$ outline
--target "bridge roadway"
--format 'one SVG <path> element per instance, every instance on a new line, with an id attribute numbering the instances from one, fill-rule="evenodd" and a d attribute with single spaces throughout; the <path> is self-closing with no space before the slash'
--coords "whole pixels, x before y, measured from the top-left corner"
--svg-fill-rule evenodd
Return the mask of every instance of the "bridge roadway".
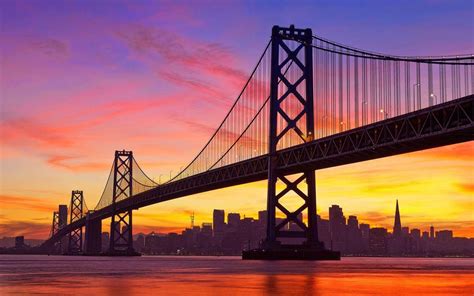
<path id="1" fill-rule="evenodd" d="M 288 174 L 301 172 L 305 170 L 316 170 L 416 151 L 473 140 L 474 130 L 474 95 L 468 96 L 374 123 L 278 151 L 277 154 L 279 170 Z M 167 183 L 116 203 L 115 208 L 118 211 L 134 210 L 146 206 L 190 195 L 227 187 L 267 179 L 267 173 L 268 155 L 264 155 L 181 179 L 173 182 Z M 70 224 L 63 228 L 42 246 L 48 246 L 73 230 L 86 224 L 86 220 L 104 219 L 112 216 L 114 205 L 110 205 Z"/>

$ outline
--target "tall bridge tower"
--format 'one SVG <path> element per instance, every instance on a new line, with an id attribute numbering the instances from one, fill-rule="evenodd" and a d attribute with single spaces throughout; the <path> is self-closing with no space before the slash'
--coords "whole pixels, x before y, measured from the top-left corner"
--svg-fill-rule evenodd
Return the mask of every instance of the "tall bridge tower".
<path id="1" fill-rule="evenodd" d="M 70 222 L 71 224 L 78 220 L 82 218 L 83 214 L 84 204 L 83 191 L 79 191 L 75 190 L 77 191 L 72 191 L 71 195 L 70 212 Z M 69 235 L 68 251 L 67 252 L 68 254 L 75 255 L 82 253 L 83 249 L 83 236 L 82 227 L 78 227 L 72 231 Z"/>
<path id="2" fill-rule="evenodd" d="M 133 155 L 132 151 L 116 151 L 115 155 L 113 171 L 113 184 L 112 207 L 113 214 L 111 222 L 110 237 L 109 255 L 131 255 L 135 254 L 133 247 L 132 216 L 132 210 L 120 211 L 122 210 L 116 208 L 116 203 L 121 200 L 128 198 L 132 196 L 133 182 Z"/>
<path id="3" fill-rule="evenodd" d="M 59 213 L 58 211 L 54 211 L 53 214 L 52 225 L 51 232 L 51 236 L 55 235 L 59 230 L 60 229 L 59 218 Z M 52 248 L 51 251 L 53 254 L 60 254 L 62 246 L 61 245 L 61 241 L 59 241 L 55 243 L 54 244 Z"/>
<path id="4" fill-rule="evenodd" d="M 266 239 L 260 249 L 248 251 L 243 254 L 243 259 L 339 259 L 339 253 L 325 250 L 323 244 L 318 240 L 316 206 L 316 196 L 315 171 L 310 169 L 301 171 L 297 177 L 290 177 L 279 170 L 277 154 L 278 143 L 287 133 L 294 132 L 306 143 L 313 140 L 314 134 L 313 79 L 312 29 L 285 28 L 274 26 L 272 30 L 271 61 L 270 94 L 269 137 L 267 210 L 268 214 L 267 223 Z M 284 203 L 283 197 L 294 192 L 301 199 L 302 203 L 300 207 L 293 211 Z M 284 70 L 293 64 L 297 66 L 296 78 L 291 79 Z M 304 239 L 304 243 L 285 245 L 281 243 L 283 239 Z M 297 116 L 291 117 L 288 106 L 296 104 L 300 107 Z M 277 209 L 283 214 L 284 218 L 277 223 Z M 302 214 L 305 210 L 307 214 L 307 224 L 303 223 Z M 285 187 L 277 194 L 277 181 Z M 296 225 L 297 231 L 290 231 L 288 225 Z M 297 41 L 295 46 L 289 46 L 288 41 Z"/>

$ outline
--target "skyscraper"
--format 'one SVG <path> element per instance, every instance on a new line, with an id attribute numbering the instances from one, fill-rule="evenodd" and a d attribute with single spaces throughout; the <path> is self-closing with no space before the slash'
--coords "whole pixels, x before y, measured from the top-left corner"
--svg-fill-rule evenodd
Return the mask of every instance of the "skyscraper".
<path id="1" fill-rule="evenodd" d="M 347 231 L 346 236 L 347 239 L 346 244 L 346 252 L 350 254 L 360 254 L 362 251 L 362 239 L 361 232 L 359 228 L 359 225 L 358 220 L 356 216 L 349 216 L 348 218 L 346 230 Z"/>
<path id="2" fill-rule="evenodd" d="M 222 234 L 224 230 L 225 224 L 224 220 L 225 216 L 225 214 L 224 210 L 214 209 L 213 214 L 213 224 L 214 236 L 218 236 Z"/>
<path id="3" fill-rule="evenodd" d="M 349 216 L 347 225 L 349 225 L 347 226 L 354 229 L 358 229 L 359 227 L 358 220 L 356 216 L 351 216 L 353 215 Z"/>
<path id="4" fill-rule="evenodd" d="M 369 224 L 361 223 L 359 226 L 360 232 L 361 230 L 362 244 L 362 251 L 364 252 L 368 252 L 369 248 L 369 238 L 370 226 Z"/>
<path id="5" fill-rule="evenodd" d="M 394 223 L 393 232 L 393 236 L 396 237 L 400 237 L 402 232 L 401 222 L 399 209 L 398 200 L 397 198 L 396 205 L 396 209 Z"/>
<path id="6" fill-rule="evenodd" d="M 224 210 L 214 209 L 213 214 L 213 231 L 214 241 L 216 245 L 220 247 L 222 244 L 223 236 L 224 238 L 225 224 L 224 220 L 225 218 L 225 212 Z"/>
<path id="7" fill-rule="evenodd" d="M 342 208 L 337 205 L 332 205 L 329 209 L 329 221 L 330 225 L 331 245 L 332 243 L 331 249 L 336 250 L 343 252 L 345 251 L 346 223 L 346 218 L 344 217 Z"/>
<path id="8" fill-rule="evenodd" d="M 227 217 L 228 225 L 232 228 L 236 230 L 240 223 L 240 214 L 238 213 L 229 213 Z"/>
<path id="9" fill-rule="evenodd" d="M 369 246 L 370 252 L 371 254 L 380 255 L 385 255 L 387 252 L 387 230 L 384 228 L 379 228 L 371 228 L 369 232 Z"/>

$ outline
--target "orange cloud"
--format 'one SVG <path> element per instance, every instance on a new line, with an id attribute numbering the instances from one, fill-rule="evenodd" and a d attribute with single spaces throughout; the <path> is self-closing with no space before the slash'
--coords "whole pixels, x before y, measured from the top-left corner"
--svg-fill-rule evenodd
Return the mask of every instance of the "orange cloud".
<path id="1" fill-rule="evenodd" d="M 0 237 L 24 236 L 30 239 L 44 239 L 48 237 L 51 229 L 51 225 L 49 224 L 32 222 L 28 221 L 10 221 L 6 223 L 0 223 Z"/>
<path id="2" fill-rule="evenodd" d="M 474 183 L 459 183 L 458 186 L 461 190 L 470 194 L 474 194 Z M 471 203 L 473 202 L 471 199 Z"/>
<path id="3" fill-rule="evenodd" d="M 407 154 L 411 157 L 422 158 L 431 158 L 435 160 L 450 159 L 462 159 L 466 161 L 466 163 L 469 161 L 474 161 L 474 142 L 470 141 L 462 144 L 445 146 L 434 149 L 425 150 L 423 153 L 417 153 Z"/>
<path id="4" fill-rule="evenodd" d="M 6 212 L 6 211 L 10 212 L 14 210 L 26 210 L 24 209 L 30 210 L 46 212 L 52 212 L 59 206 L 46 199 L 31 197 L 27 196 L 5 195 L 1 194 L 0 197 L 0 203 L 2 206 L 2 213 Z"/>

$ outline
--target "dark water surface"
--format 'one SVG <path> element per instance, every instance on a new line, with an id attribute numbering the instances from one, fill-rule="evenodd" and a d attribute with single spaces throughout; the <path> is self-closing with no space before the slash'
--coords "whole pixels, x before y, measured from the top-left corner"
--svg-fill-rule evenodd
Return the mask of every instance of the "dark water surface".
<path id="1" fill-rule="evenodd" d="M 237 257 L 142 257 L 126 258 L 17 255 L 0 255 L 0 295 L 48 294 L 59 295 L 232 295 L 474 295 L 474 259 L 394 258 L 344 258 L 338 262 L 278 261 L 273 262 L 259 261 L 243 261 Z"/>

